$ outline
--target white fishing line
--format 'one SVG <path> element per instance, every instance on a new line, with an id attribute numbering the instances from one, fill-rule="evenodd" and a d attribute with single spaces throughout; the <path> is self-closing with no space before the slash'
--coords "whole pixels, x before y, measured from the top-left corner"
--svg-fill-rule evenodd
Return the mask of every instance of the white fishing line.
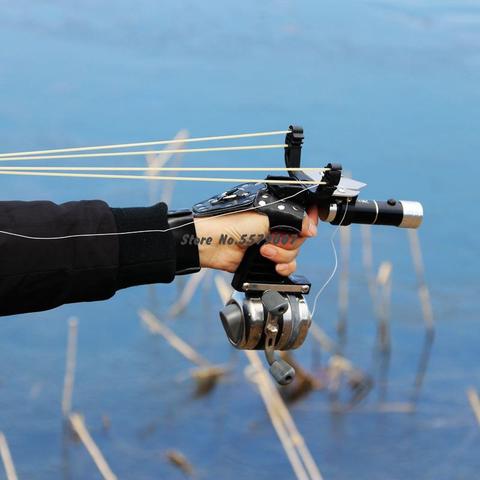
<path id="1" fill-rule="evenodd" d="M 316 310 L 317 304 L 318 299 L 322 293 L 334 277 L 338 267 L 338 258 L 337 251 L 335 246 L 334 239 L 336 235 L 346 216 L 348 208 L 348 201 L 347 201 L 344 214 L 340 222 L 335 229 L 330 238 L 330 241 L 332 248 L 334 256 L 334 266 L 331 273 L 325 282 L 316 294 L 314 298 L 313 309 L 312 307 L 311 318 L 313 319 Z"/>

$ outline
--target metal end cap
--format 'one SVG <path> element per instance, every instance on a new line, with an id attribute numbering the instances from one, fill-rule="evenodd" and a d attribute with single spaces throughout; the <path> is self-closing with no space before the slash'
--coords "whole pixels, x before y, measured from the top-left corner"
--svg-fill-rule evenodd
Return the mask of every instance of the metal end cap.
<path id="1" fill-rule="evenodd" d="M 401 200 L 400 202 L 403 208 L 403 217 L 399 227 L 404 228 L 409 228 L 414 229 L 418 228 L 421 224 L 423 219 L 423 207 L 421 203 L 416 201 L 407 201 Z"/>
<path id="2" fill-rule="evenodd" d="M 244 327 L 243 326 L 243 314 L 241 308 L 237 304 L 233 303 L 227 305 L 219 312 L 222 323 L 226 333 L 231 343 L 237 346 L 240 342 L 243 336 Z"/>

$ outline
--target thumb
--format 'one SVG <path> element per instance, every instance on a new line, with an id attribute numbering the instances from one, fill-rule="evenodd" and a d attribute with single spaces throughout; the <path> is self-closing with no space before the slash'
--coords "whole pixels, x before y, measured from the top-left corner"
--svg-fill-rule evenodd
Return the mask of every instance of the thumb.
<path id="1" fill-rule="evenodd" d="M 318 214 L 318 210 L 316 206 L 309 209 L 303 219 L 301 235 L 303 237 L 313 237 L 317 235 Z"/>

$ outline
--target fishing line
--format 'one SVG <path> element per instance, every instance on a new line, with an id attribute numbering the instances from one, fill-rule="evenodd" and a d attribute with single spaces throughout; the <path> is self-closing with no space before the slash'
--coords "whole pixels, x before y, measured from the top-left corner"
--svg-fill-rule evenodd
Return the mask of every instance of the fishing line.
<path id="1" fill-rule="evenodd" d="M 334 239 L 339 229 L 345 218 L 348 208 L 348 200 L 345 205 L 345 211 L 343 216 L 337 227 L 335 229 L 330 238 L 330 241 L 332 248 L 334 256 L 334 267 L 331 273 L 325 282 L 316 294 L 314 298 L 313 308 L 312 309 L 311 318 L 313 319 L 316 309 L 318 299 L 335 275 L 338 265 L 338 258 L 337 251 L 335 246 Z"/>
<path id="2" fill-rule="evenodd" d="M 174 143 L 184 143 L 199 142 L 217 140 L 226 140 L 257 137 L 272 136 L 290 133 L 290 130 L 283 130 L 281 131 L 275 131 L 251 133 L 227 135 L 203 137 L 191 138 L 182 139 L 182 138 L 166 140 L 118 144 L 95 146 L 54 149 L 5 153 L 1 153 L 0 157 L 13 157 L 21 155 L 32 155 L 67 152 L 82 151 L 101 150 L 121 148 L 127 148 L 143 146 L 162 145 Z"/>
<path id="3" fill-rule="evenodd" d="M 43 155 L 35 156 L 19 156 L 1 157 L 0 162 L 35 160 L 48 160 L 74 158 L 116 157 L 125 156 L 152 155 L 180 153 L 198 153 L 228 151 L 264 150 L 286 148 L 288 144 L 270 144 L 268 145 L 255 145 L 224 147 L 210 147 L 202 148 L 180 149 L 150 150 L 123 152 L 94 153 L 80 154 Z"/>
<path id="4" fill-rule="evenodd" d="M 66 173 L 54 172 L 20 171 L 8 171 L 0 169 L 0 175 L 38 176 L 51 177 L 89 178 L 110 179 L 145 180 L 149 181 L 154 180 L 186 181 L 209 182 L 234 183 L 253 183 L 282 184 L 321 185 L 325 185 L 327 182 L 315 181 L 284 180 L 268 179 L 234 178 L 212 177 L 196 177 L 174 176 L 140 175 L 99 174 Z"/>

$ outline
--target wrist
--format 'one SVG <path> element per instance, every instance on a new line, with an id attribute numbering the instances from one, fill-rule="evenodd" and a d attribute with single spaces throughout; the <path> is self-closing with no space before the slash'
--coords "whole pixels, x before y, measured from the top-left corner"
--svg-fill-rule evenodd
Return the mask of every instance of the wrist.
<path id="1" fill-rule="evenodd" d="M 201 267 L 199 256 L 199 249 L 194 240 L 197 236 L 195 225 L 192 212 L 188 210 L 180 210 L 178 211 L 172 211 L 168 213 L 168 223 L 174 239 L 175 247 L 176 263 L 175 274 L 178 275 L 195 273 L 199 271 Z"/>
<path id="2" fill-rule="evenodd" d="M 202 218 L 194 218 L 194 224 L 196 235 L 196 240 L 199 259 L 199 264 L 201 268 L 212 268 L 211 256 L 212 250 L 216 243 L 216 239 L 212 238 L 211 225 L 211 218 L 204 217 Z M 203 238 L 206 241 L 202 241 Z M 210 224 L 210 228 L 208 227 Z"/>

